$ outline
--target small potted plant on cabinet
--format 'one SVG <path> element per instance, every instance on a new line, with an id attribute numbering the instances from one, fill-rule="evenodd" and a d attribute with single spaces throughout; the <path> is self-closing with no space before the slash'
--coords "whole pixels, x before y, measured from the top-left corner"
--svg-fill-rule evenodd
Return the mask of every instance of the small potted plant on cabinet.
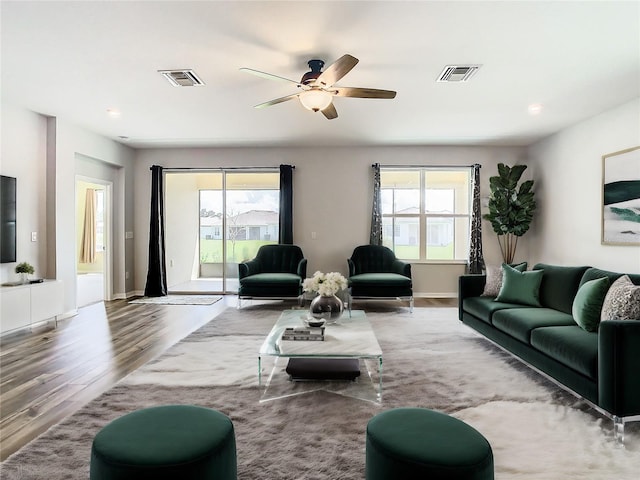
<path id="1" fill-rule="evenodd" d="M 28 283 L 28 276 L 29 274 L 33 274 L 35 271 L 33 266 L 26 262 L 22 262 L 17 265 L 15 269 L 15 272 L 21 275 L 21 282 L 24 283 Z"/>

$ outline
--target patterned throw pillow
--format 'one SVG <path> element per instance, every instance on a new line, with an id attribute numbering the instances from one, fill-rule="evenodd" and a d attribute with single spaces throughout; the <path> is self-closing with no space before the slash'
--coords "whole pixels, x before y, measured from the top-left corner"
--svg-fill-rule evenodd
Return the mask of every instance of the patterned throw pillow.
<path id="1" fill-rule="evenodd" d="M 623 275 L 614 282 L 609 289 L 604 301 L 601 314 L 601 321 L 614 320 L 640 320 L 640 286 L 634 285 L 628 275 Z"/>
<path id="2" fill-rule="evenodd" d="M 502 286 L 503 278 L 503 271 L 502 266 L 487 266 L 486 281 L 482 296 L 488 296 L 497 297 Z M 526 271 L 527 267 L 527 262 L 524 262 L 511 266 L 521 272 Z"/>

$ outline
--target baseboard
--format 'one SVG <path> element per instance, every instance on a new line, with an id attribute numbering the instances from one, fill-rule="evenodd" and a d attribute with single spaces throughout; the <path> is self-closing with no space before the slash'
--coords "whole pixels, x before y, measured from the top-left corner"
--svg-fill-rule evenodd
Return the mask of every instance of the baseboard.
<path id="1" fill-rule="evenodd" d="M 414 291 L 414 298 L 457 298 L 459 293 L 455 292 L 425 292 L 415 293 Z"/>
<path id="2" fill-rule="evenodd" d="M 136 291 L 114 294 L 112 296 L 113 300 L 125 300 L 134 297 L 143 296 L 145 292 L 136 290 Z"/>
<path id="3" fill-rule="evenodd" d="M 73 310 L 65 312 L 56 316 L 56 320 L 58 321 L 73 317 L 74 315 L 75 317 L 78 313 L 78 309 L 73 309 Z"/>

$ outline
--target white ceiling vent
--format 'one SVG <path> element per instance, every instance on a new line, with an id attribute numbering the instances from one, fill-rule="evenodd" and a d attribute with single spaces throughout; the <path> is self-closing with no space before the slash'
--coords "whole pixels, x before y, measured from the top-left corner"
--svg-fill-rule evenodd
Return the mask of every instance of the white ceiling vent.
<path id="1" fill-rule="evenodd" d="M 193 70 L 189 69 L 185 69 L 183 70 L 159 70 L 158 72 L 164 76 L 168 80 L 170 84 L 176 87 L 201 86 L 205 85 L 203 81 L 199 78 Z"/>
<path id="2" fill-rule="evenodd" d="M 481 65 L 446 65 L 437 80 L 439 82 L 465 82 L 469 80 L 475 73 L 479 69 Z"/>

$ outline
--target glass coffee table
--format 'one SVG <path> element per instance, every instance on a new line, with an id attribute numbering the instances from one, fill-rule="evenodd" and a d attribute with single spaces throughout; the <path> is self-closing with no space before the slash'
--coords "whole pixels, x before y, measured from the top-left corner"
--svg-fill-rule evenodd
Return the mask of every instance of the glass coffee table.
<path id="1" fill-rule="evenodd" d="M 324 341 L 281 341 L 283 331 L 288 327 L 304 327 L 304 319 L 307 315 L 307 310 L 284 310 L 266 338 L 259 351 L 258 358 L 258 386 L 264 389 L 261 395 L 261 402 L 322 390 L 378 403 L 382 403 L 382 351 L 370 323 L 363 310 L 353 310 L 350 317 L 345 314 L 334 324 L 325 325 Z M 357 381 L 329 380 L 291 381 L 285 371 L 286 364 L 290 358 L 323 359 L 357 359 L 367 375 L 361 375 Z M 268 356 L 273 361 L 273 365 L 266 361 Z M 267 380 L 263 378 L 268 371 Z"/>

